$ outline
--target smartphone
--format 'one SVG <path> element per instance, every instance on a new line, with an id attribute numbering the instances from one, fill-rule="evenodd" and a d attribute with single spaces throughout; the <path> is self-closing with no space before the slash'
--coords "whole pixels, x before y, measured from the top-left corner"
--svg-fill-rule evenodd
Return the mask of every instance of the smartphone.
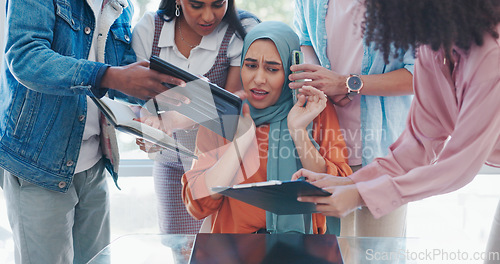
<path id="1" fill-rule="evenodd" d="M 296 65 L 301 64 L 304 62 L 304 57 L 302 52 L 297 50 L 293 50 L 292 53 L 292 65 Z M 293 100 L 294 104 L 297 102 L 298 89 L 292 89 Z M 305 80 L 296 80 L 293 82 L 302 82 Z M 298 71 L 296 72 L 292 72 L 295 73 L 299 73 L 303 71 Z"/>

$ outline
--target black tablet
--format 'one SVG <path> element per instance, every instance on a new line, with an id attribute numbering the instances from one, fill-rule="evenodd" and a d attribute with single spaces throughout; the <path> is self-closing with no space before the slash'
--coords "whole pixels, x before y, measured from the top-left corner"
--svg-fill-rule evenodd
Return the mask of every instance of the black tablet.
<path id="1" fill-rule="evenodd" d="M 157 71 L 183 80 L 187 83 L 186 87 L 173 87 L 169 85 L 175 92 L 182 94 L 190 99 L 191 103 L 177 106 L 161 103 L 162 100 L 157 100 L 157 111 L 174 110 L 188 117 L 203 126 L 231 141 L 233 140 L 235 134 L 242 105 L 242 100 L 234 94 L 216 85 L 198 77 L 156 56 L 150 57 L 150 68 Z"/>

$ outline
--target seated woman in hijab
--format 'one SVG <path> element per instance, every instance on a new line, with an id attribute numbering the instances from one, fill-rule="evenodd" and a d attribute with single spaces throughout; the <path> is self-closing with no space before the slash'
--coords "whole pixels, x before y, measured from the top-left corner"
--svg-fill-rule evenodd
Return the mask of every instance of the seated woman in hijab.
<path id="1" fill-rule="evenodd" d="M 231 142 L 205 128 L 200 127 L 196 144 L 196 153 L 200 159 L 194 161 L 191 169 L 183 175 L 183 199 L 190 214 L 197 219 L 203 219 L 210 216 L 211 232 L 216 233 L 285 233 L 289 232 L 323 234 L 326 230 L 326 221 L 324 215 L 314 214 L 308 218 L 301 215 L 276 215 L 240 201 L 212 192 L 211 187 L 276 180 L 287 181 L 297 169 L 306 168 L 313 171 L 345 176 L 352 172 L 346 161 L 346 148 L 339 126 L 335 110 L 322 91 L 306 86 L 299 90 L 298 101 L 294 104 L 288 78 L 290 71 L 292 50 L 300 50 L 298 37 L 290 27 L 281 22 L 267 21 L 258 25 L 247 34 L 244 41 L 242 56 L 241 76 L 247 99 L 240 117 L 235 139 Z"/>

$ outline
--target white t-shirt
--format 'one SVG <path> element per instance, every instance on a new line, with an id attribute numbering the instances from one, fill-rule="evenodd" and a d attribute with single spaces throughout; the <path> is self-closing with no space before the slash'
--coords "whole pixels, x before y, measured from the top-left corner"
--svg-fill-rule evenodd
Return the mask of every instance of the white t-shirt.
<path id="1" fill-rule="evenodd" d="M 102 155 L 100 147 L 100 134 L 99 111 L 97 107 L 87 95 L 87 114 L 85 128 L 82 140 L 82 143 L 79 156 L 75 170 L 75 173 L 85 171 L 93 166 L 101 159 Z M 96 25 L 99 25 L 98 21 L 100 17 L 102 4 L 103 0 L 87 0 L 88 4 L 92 7 L 96 21 Z M 93 35 L 93 39 L 90 50 L 88 60 L 93 61 L 97 61 L 97 35 L 97 27 Z"/>
<path id="2" fill-rule="evenodd" d="M 188 59 L 177 50 L 175 42 L 175 19 L 164 23 L 157 45 L 161 48 L 159 57 L 175 65 L 196 75 L 202 75 L 208 72 L 212 67 L 215 62 L 219 49 L 228 26 L 226 23 L 222 23 L 210 34 L 203 37 L 199 45 L 192 49 Z M 132 46 L 137 56 L 137 60 L 149 60 L 152 52 L 152 48 L 154 33 L 154 20 L 155 12 L 146 12 L 134 28 L 132 40 Z M 243 41 L 234 34 L 229 43 L 227 51 L 231 66 L 240 66 Z M 247 30 L 257 23 L 252 19 L 246 19 L 241 22 Z"/>
<path id="3" fill-rule="evenodd" d="M 331 0 L 328 5 L 327 15 L 325 19 L 328 40 L 327 51 L 327 56 L 330 61 L 332 70 L 343 75 L 356 74 L 360 74 L 363 55 L 363 38 L 361 24 L 362 23 L 365 9 L 363 1 L 353 0 Z M 339 122 L 349 153 L 348 160 L 350 166 L 360 165 L 362 162 L 362 145 L 361 132 L 360 109 L 360 96 L 356 96 L 350 103 L 342 107 L 336 107 Z"/>

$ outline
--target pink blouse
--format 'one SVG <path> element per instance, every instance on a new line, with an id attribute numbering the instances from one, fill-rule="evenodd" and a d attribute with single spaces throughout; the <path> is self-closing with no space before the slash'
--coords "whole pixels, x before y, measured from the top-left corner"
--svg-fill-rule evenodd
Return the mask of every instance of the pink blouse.
<path id="1" fill-rule="evenodd" d="M 414 75 L 414 84 L 415 96 L 410 111 L 405 130 L 397 141 L 392 145 L 388 156 L 376 159 L 370 164 L 349 177 L 354 181 L 365 203 L 374 216 L 378 218 L 394 210 L 405 203 L 456 190 L 470 183 L 484 163 L 493 166 L 500 166 L 500 40 L 496 40 L 487 35 L 482 46 L 473 45 L 468 52 L 455 47 L 452 53 L 456 62 L 452 75 L 445 59 L 443 51 L 434 52 L 427 46 L 420 47 L 417 52 Z M 500 26 L 496 29 L 500 32 Z"/>

